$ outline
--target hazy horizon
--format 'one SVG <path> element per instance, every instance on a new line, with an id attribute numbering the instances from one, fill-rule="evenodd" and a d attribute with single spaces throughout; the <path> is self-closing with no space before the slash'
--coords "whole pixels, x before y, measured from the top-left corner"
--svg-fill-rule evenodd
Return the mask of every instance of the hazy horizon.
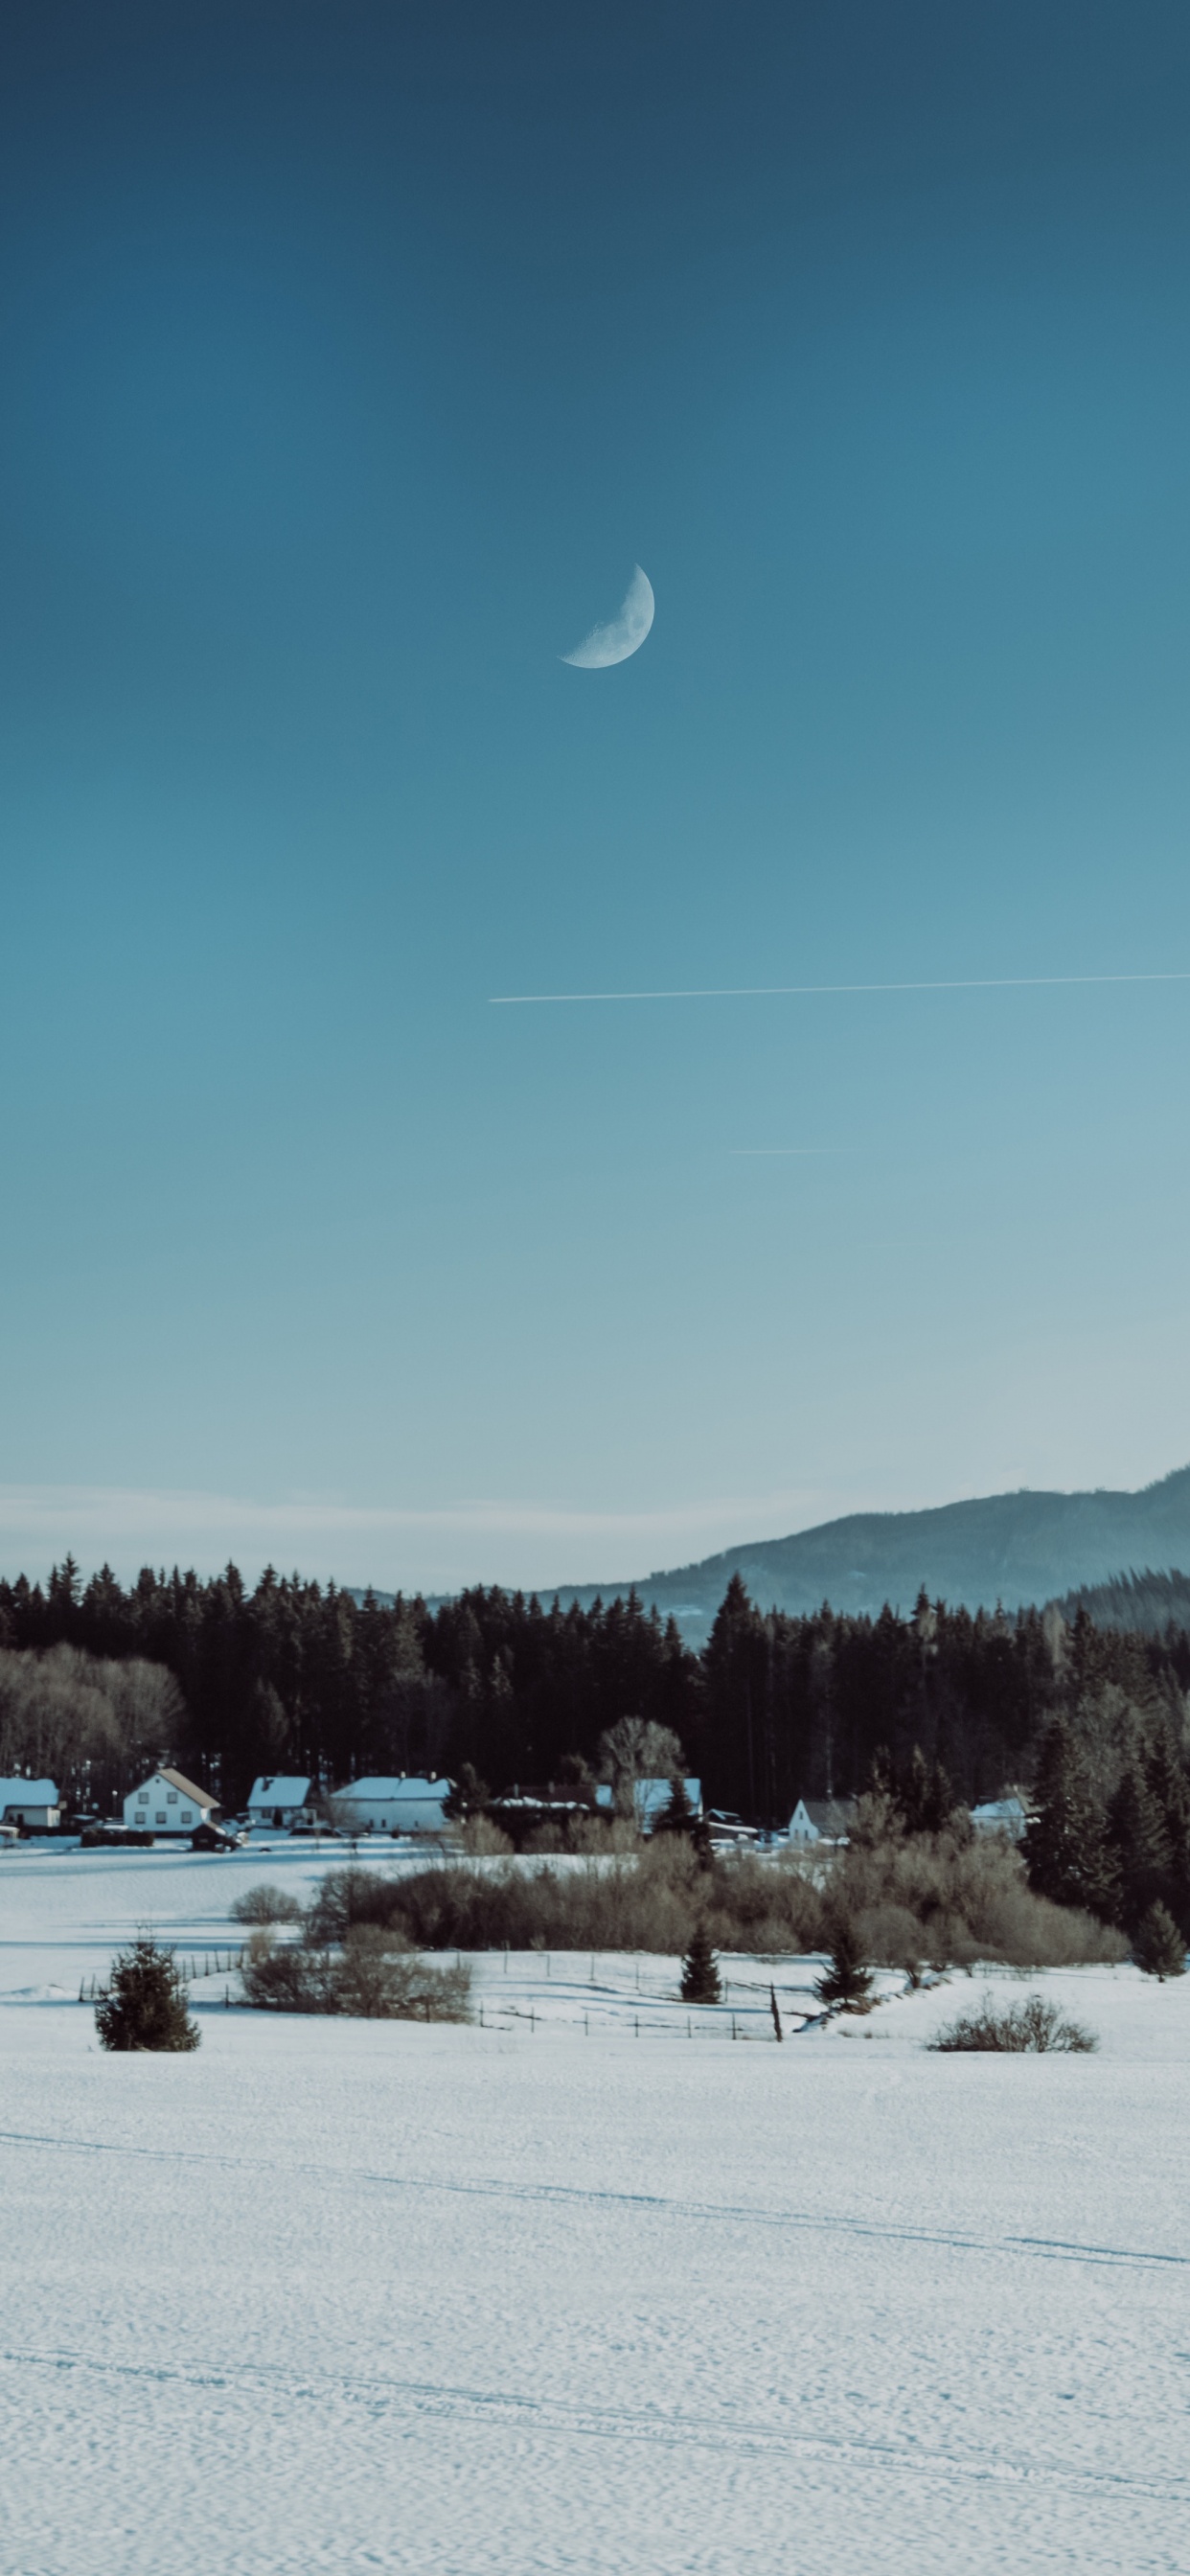
<path id="1" fill-rule="evenodd" d="M 148 1564 L 217 1575 L 230 1559 L 251 1583 L 266 1569 L 354 1588 L 439 1596 L 480 1583 L 549 1596 L 555 1591 L 638 1581 L 727 1553 L 798 1535 L 856 1514 L 916 1512 L 1012 1492 L 1144 1491 L 1179 1471 L 1168 1468 L 1128 1486 L 1019 1485 L 903 1501 L 869 1497 L 814 1509 L 806 1499 L 750 1506 L 719 1501 L 704 1514 L 629 1517 L 507 1511 L 479 1503 L 439 1515 L 428 1527 L 424 1517 L 358 1510 L 307 1498 L 273 1506 L 216 1495 L 24 1494 L 0 1486 L 0 1576 L 45 1581 L 53 1565 L 71 1553 L 87 1578 L 105 1561 L 126 1585 Z M 568 1563 L 543 1575 L 533 1570 L 547 1545 Z"/>

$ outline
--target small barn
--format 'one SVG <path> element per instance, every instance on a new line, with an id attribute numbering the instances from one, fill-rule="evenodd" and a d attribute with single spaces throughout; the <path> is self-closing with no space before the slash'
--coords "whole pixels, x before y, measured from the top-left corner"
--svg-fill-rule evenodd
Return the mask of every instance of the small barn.
<path id="1" fill-rule="evenodd" d="M 198 1787 L 175 1769 L 162 1767 L 123 1800 L 124 1825 L 131 1829 L 160 1833 L 190 1834 L 200 1823 L 209 1823 L 218 1812 L 218 1802 L 211 1793 Z"/>
<path id="2" fill-rule="evenodd" d="M 375 1831 L 400 1834 L 443 1831 L 445 1804 L 453 1784 L 445 1775 L 368 1776 L 347 1784 L 334 1795 L 331 1805 L 337 1825 L 354 1834 Z"/>
<path id="3" fill-rule="evenodd" d="M 246 1812 L 251 1826 L 278 1830 L 287 1830 L 304 1817 L 311 1786 L 310 1777 L 291 1775 L 262 1775 L 255 1780 L 247 1801 Z"/>
<path id="4" fill-rule="evenodd" d="M 62 1821 L 58 1789 L 52 1780 L 27 1778 L 15 1775 L 0 1778 L 0 1822 L 27 1831 L 53 1831 Z"/>

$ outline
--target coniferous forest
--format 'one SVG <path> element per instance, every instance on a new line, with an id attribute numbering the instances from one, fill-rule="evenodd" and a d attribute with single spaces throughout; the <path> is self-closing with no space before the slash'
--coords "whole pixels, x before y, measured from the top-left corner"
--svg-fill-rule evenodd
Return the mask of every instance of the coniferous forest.
<path id="1" fill-rule="evenodd" d="M 762 1613 L 733 1577 L 701 1656 L 634 1597 L 567 1609 L 480 1586 L 431 1611 L 418 1599 L 386 1601 L 267 1572 L 250 1590 L 232 1566 L 218 1579 L 146 1571 L 126 1590 L 106 1568 L 86 1584 L 69 1558 L 45 1587 L 0 1583 L 0 1768 L 51 1771 L 67 1801 L 107 1811 L 146 1766 L 168 1758 L 237 1809 L 258 1771 L 295 1771 L 332 1786 L 369 1771 L 474 1771 L 491 1789 L 561 1778 L 595 1759 L 601 1735 L 628 1714 L 672 1731 L 711 1803 L 762 1823 L 785 1823 L 797 1796 L 841 1796 L 911 1774 L 915 1748 L 962 1805 L 995 1796 L 1010 1782 L 1031 1785 L 1041 1813 L 1030 1837 L 1031 1874 L 1043 1892 L 1121 1920 L 1161 1897 L 1185 1914 L 1190 1868 L 1185 1696 L 1190 1682 L 1190 1631 L 1170 1624 L 1162 1635 L 1096 1625 L 1086 1610 L 975 1614 L 920 1599 L 912 1616 Z"/>

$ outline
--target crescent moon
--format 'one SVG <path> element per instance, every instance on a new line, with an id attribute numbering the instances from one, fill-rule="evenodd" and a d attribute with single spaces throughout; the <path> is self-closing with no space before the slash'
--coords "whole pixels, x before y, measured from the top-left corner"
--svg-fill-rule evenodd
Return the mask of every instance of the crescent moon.
<path id="1" fill-rule="evenodd" d="M 595 626 L 578 646 L 560 658 L 572 666 L 584 669 L 605 668 L 621 662 L 637 652 L 649 634 L 655 615 L 654 593 L 648 577 L 638 564 L 618 616 L 607 623 Z"/>

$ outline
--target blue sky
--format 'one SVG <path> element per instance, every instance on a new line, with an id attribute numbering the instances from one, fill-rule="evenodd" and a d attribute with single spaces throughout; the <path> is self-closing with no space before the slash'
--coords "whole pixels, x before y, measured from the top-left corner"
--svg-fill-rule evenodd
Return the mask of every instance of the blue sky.
<path id="1" fill-rule="evenodd" d="M 620 1577 L 845 1511 L 1027 1484 L 1140 1483 L 1190 1456 L 1185 1112 L 1190 983 L 494 1009 L 497 994 L 1189 971 L 1190 21 L 1178 6 L 548 5 L 9 5 L 0 36 L 0 788 L 6 1143 L 0 1305 L 0 1558 L 43 1572 L 53 1556 L 282 1564 L 388 1586 Z M 618 606 L 637 561 L 657 593 L 649 641 L 616 669 L 576 671 L 559 658 Z"/>

